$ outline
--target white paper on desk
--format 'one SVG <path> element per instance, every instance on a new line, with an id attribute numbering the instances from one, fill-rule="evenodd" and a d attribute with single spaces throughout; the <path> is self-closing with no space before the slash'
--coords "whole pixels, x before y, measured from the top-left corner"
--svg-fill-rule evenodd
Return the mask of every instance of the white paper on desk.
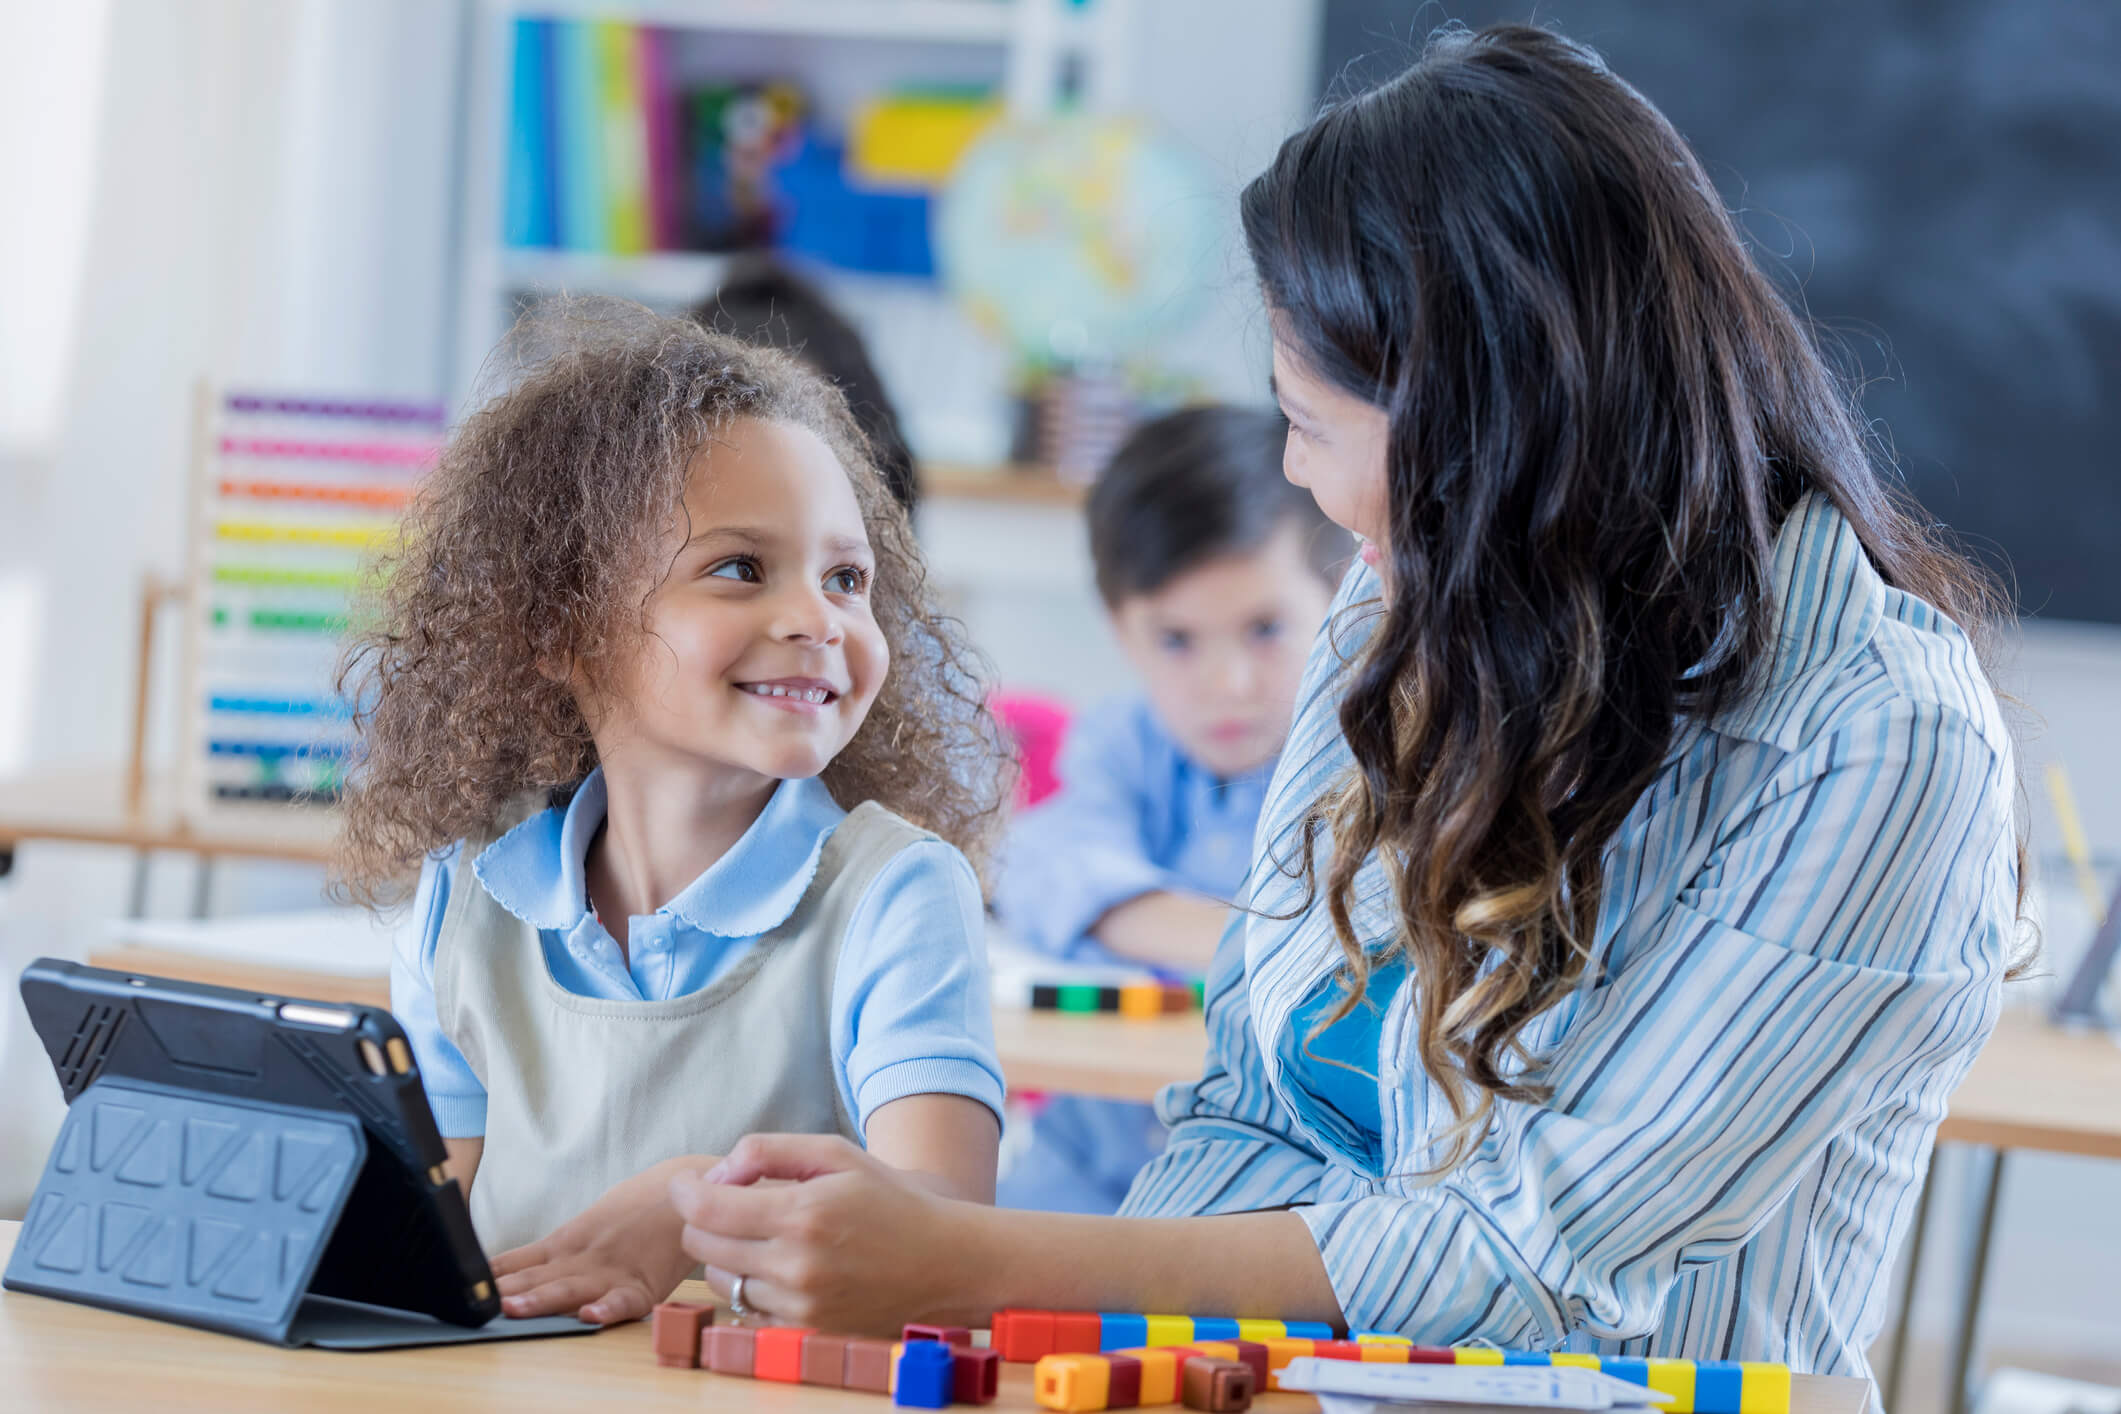
<path id="1" fill-rule="evenodd" d="M 1366 1408 L 1372 1403 L 1601 1410 L 1623 1407 L 1652 1410 L 1674 1396 L 1591 1370 L 1577 1367 L 1390 1364 L 1298 1357 L 1280 1371 L 1279 1386 L 1318 1394 L 1354 1396 L 1355 1400 L 1334 1403 L 1346 1412 Z"/>

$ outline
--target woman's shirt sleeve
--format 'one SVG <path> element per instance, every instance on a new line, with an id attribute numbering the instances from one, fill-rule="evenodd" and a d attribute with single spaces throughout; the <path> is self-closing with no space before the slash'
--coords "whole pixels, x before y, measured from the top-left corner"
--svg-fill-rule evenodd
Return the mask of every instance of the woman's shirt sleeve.
<path id="1" fill-rule="evenodd" d="M 448 1138 L 484 1137 L 487 1094 L 456 1045 L 445 1034 L 439 1022 L 433 981 L 436 947 L 461 855 L 460 844 L 426 862 L 410 913 L 395 933 L 390 982 L 391 1010 L 405 1032 L 441 1136 Z"/>
<path id="2" fill-rule="evenodd" d="M 1909 1183 L 1949 1095 L 1993 1025 L 2007 951 L 2015 871 L 2008 747 L 1994 748 L 1953 708 L 1901 699 L 1792 753 L 1713 841 L 1705 860 L 1658 919 L 1632 934 L 1615 973 L 1596 986 L 1543 1074 L 1553 1093 L 1545 1104 L 1498 1104 L 1495 1124 L 1473 1157 L 1434 1186 L 1320 1204 L 1304 1211 L 1345 1314 L 1354 1327 L 1408 1331 L 1438 1342 L 1482 1336 L 1506 1345 L 1550 1347 L 1576 1327 L 1619 1340 L 1654 1333 L 1673 1283 L 1736 1254 L 1834 1144 L 1884 1142 L 1849 1136 L 1867 1117 L 1886 1127 L 1890 1152 L 1850 1158 L 1906 1170 Z M 1832 1253 L 1785 1252 L 1756 1260 L 1827 1261 Z"/>
<path id="3" fill-rule="evenodd" d="M 831 1043 L 842 1081 L 842 1098 L 864 1132 L 874 1110 L 908 1095 L 942 1093 L 974 1099 L 1002 1116 L 1003 1080 L 993 1041 L 991 988 L 986 967 L 984 914 L 977 879 L 960 851 L 940 840 L 921 840 L 900 851 L 876 875 L 850 918 L 835 978 L 831 1008 Z"/>
<path id="4" fill-rule="evenodd" d="M 1125 1216 L 1189 1216 L 1282 1207 L 1312 1202 L 1326 1165 L 1323 1156 L 1297 1138 L 1261 1064 L 1254 1037 L 1245 978 L 1244 910 L 1234 910 L 1215 955 L 1207 982 L 1208 1057 L 1200 1080 L 1166 1086 L 1155 1103 L 1158 1116 L 1171 1131 L 1167 1147 L 1138 1174 L 1119 1212 Z"/>
<path id="5" fill-rule="evenodd" d="M 1088 931 L 1108 912 L 1123 903 L 1159 891 L 1191 892 L 1179 877 L 1152 861 L 1145 833 L 1145 814 L 1152 806 L 1152 793 L 1171 789 L 1168 779 L 1159 780 L 1137 704 L 1112 703 L 1084 715 L 1070 728 L 1060 764 L 1061 789 L 1022 815 L 1013 826 L 995 891 L 995 912 L 1014 938 L 1040 951 L 1059 956 L 1099 956 Z"/>

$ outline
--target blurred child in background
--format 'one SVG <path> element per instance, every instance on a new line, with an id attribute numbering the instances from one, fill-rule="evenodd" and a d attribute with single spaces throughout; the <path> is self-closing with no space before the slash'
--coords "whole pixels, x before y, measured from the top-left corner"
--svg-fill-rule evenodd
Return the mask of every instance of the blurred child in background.
<path id="1" fill-rule="evenodd" d="M 705 327 L 763 346 L 785 350 L 822 375 L 841 392 L 870 445 L 871 457 L 889 490 L 910 515 L 919 497 L 914 463 L 895 410 L 861 336 L 816 287 L 770 255 L 747 255 L 733 260 L 724 283 L 692 310 L 692 317 Z"/>
<path id="2" fill-rule="evenodd" d="M 1248 863 L 1257 814 L 1287 731 L 1304 664 L 1352 545 L 1281 472 L 1284 426 L 1275 414 L 1209 405 L 1180 411 L 1144 425 L 1119 449 L 1091 492 L 1087 516 L 1097 583 L 1116 635 L 1145 690 L 1091 709 L 1072 727 L 1060 759 L 1061 790 L 1019 818 L 1011 833 L 993 902 L 1000 919 L 1018 941 L 1070 960 L 1123 960 L 1192 976 L 1206 971 Z M 1163 1131 L 1147 1105 L 1060 1096 L 1036 1116 L 1032 1143 L 1006 1174 L 997 1201 L 1009 1206 L 1088 1212 L 1114 1211 L 1137 1170 L 1162 1146 Z"/>

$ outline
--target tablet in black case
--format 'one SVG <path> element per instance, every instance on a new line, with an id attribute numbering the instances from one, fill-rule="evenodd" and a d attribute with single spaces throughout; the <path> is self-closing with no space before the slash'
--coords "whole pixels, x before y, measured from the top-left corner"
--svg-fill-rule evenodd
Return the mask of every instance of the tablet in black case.
<path id="1" fill-rule="evenodd" d="M 5 1272 L 5 1286 L 285 1344 L 355 1349 L 593 1331 L 570 1316 L 519 1321 L 498 1319 L 499 1299 L 459 1185 L 444 1173 L 445 1153 L 402 1030 L 388 1012 L 373 1007 L 275 997 L 40 959 L 23 972 L 20 991 L 70 1107 Z"/>

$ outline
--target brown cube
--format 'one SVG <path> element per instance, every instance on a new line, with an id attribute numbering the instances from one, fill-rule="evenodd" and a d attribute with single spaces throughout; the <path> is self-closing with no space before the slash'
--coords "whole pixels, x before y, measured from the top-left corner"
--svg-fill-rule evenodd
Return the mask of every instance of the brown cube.
<path id="1" fill-rule="evenodd" d="M 705 1365 L 716 1373 L 751 1377 L 754 1372 L 756 1331 L 748 1327 L 715 1325 L 708 1328 L 705 1334 Z"/>
<path id="2" fill-rule="evenodd" d="M 872 1339 L 850 1339 L 844 1344 L 842 1385 L 849 1389 L 877 1393 L 889 1393 L 891 1384 L 892 1342 Z"/>
<path id="3" fill-rule="evenodd" d="M 652 1346 L 657 1363 L 663 1366 L 679 1368 L 696 1368 L 700 1362 L 702 1332 L 712 1320 L 712 1308 L 704 1305 L 680 1302 L 664 1302 L 655 1307 L 652 1318 Z"/>
<path id="4" fill-rule="evenodd" d="M 845 1337 L 813 1332 L 803 1339 L 800 1356 L 801 1383 L 839 1388 L 845 1385 L 845 1358 L 848 1341 Z"/>
<path id="5" fill-rule="evenodd" d="M 1256 1387 L 1253 1371 L 1243 1363 L 1202 1356 L 1185 1362 L 1182 1378 L 1182 1401 L 1188 1409 L 1212 1411 L 1244 1411 L 1250 1407 Z"/>
<path id="6" fill-rule="evenodd" d="M 969 1347 L 972 1342 L 971 1332 L 967 1327 L 920 1323 L 910 1323 L 903 1327 L 901 1339 L 905 1342 L 920 1340 L 938 1341 L 956 1347 Z"/>
<path id="7" fill-rule="evenodd" d="M 968 1343 L 953 1347 L 953 1402 L 961 1404 L 986 1404 L 994 1401 L 998 1394 L 1000 1352 L 990 1348 L 972 1348 Z"/>

